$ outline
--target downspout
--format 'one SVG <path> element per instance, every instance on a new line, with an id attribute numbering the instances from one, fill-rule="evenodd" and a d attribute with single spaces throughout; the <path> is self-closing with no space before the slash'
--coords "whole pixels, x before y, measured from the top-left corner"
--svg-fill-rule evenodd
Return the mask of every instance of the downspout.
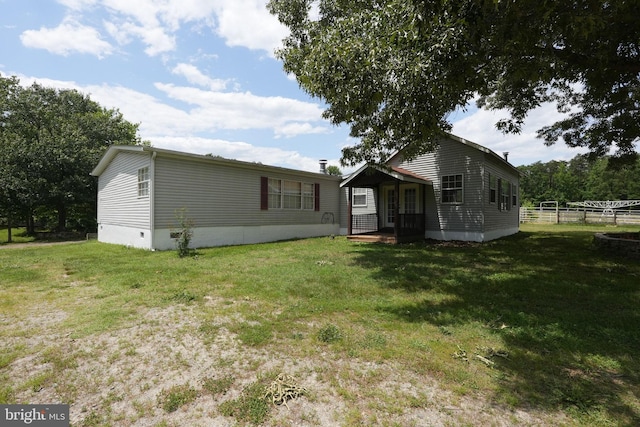
<path id="1" fill-rule="evenodd" d="M 395 214 L 394 223 L 394 235 L 396 239 L 396 243 L 400 242 L 399 241 L 400 235 L 400 202 L 399 204 L 400 198 L 400 181 L 396 180 L 395 184 L 394 199 L 393 201 Z"/>
<path id="2" fill-rule="evenodd" d="M 347 229 L 347 234 L 348 236 L 352 235 L 353 214 L 352 205 L 352 188 L 349 184 L 348 188 L 348 192 L 347 213 L 348 220 Z"/>
<path id="3" fill-rule="evenodd" d="M 426 201 L 427 190 L 427 186 L 423 184 L 421 184 L 422 192 L 422 201 L 423 227 L 423 235 L 426 240 L 427 224 Z"/>
<path id="4" fill-rule="evenodd" d="M 155 225 L 155 165 L 155 161 L 157 154 L 156 150 L 151 155 L 150 176 L 150 234 L 150 248 L 153 252 L 155 249 L 154 243 Z"/>

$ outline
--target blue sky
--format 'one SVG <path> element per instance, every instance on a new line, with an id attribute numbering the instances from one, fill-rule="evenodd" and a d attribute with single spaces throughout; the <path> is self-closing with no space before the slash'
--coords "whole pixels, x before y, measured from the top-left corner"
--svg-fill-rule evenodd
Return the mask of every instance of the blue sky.
<path id="1" fill-rule="evenodd" d="M 323 103 L 302 91 L 296 81 L 282 71 L 282 65 L 272 54 L 288 31 L 265 10 L 266 0 L 0 0 L 0 72 L 3 76 L 16 75 L 25 86 L 35 81 L 49 87 L 78 89 L 105 107 L 119 109 L 127 120 L 140 124 L 140 136 L 157 147 L 203 154 L 209 153 L 229 158 L 312 171 L 318 171 L 318 159 L 328 159 L 330 165 L 339 165 L 341 148 L 354 143 L 345 126 L 337 127 L 322 119 Z M 453 133 L 499 152 L 510 151 L 509 159 L 515 166 L 554 159 L 567 160 L 581 152 L 559 143 L 550 148 L 535 138 L 535 130 L 558 117 L 554 107 L 546 106 L 532 112 L 521 135 L 502 136 L 493 125 L 503 114 L 470 108 L 466 113 L 455 113 L 449 118 L 454 124 Z M 341 168 L 346 173 L 354 168 Z"/>

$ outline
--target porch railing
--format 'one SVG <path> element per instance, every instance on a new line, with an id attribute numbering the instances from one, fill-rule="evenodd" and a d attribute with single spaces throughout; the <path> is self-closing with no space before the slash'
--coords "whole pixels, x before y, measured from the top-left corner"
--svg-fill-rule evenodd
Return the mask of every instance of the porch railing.
<path id="1" fill-rule="evenodd" d="M 378 231 L 379 227 L 378 226 L 378 215 L 374 213 L 368 214 L 361 214 L 352 216 L 352 234 L 359 234 L 371 232 Z"/>
<path id="2" fill-rule="evenodd" d="M 420 234 L 425 232 L 425 214 L 416 213 L 418 214 L 399 214 L 399 236 Z"/>
<path id="3" fill-rule="evenodd" d="M 402 236 L 424 233 L 425 229 L 425 214 L 398 214 L 399 226 L 399 235 Z M 380 228 L 379 226 L 378 215 L 376 213 L 352 215 L 352 234 L 360 234 L 378 231 Z"/>

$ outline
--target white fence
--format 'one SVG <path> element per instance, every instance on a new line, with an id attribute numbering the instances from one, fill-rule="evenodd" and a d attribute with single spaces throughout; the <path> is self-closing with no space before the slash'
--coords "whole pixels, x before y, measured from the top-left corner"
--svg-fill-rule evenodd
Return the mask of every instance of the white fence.
<path id="1" fill-rule="evenodd" d="M 616 225 L 640 225 L 640 210 L 614 210 L 613 213 L 609 212 L 605 213 L 604 210 L 579 208 L 558 208 L 552 207 L 532 208 L 520 207 L 520 223 L 534 222 L 541 223 L 592 223 Z"/>

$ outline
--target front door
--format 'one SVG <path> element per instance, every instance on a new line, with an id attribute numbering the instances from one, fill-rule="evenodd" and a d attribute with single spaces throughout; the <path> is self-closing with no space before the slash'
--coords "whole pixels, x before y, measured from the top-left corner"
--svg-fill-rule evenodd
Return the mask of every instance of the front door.
<path id="1" fill-rule="evenodd" d="M 384 192 L 385 198 L 384 207 L 385 205 L 384 220 L 384 227 L 394 227 L 396 211 L 395 200 L 395 188 L 386 188 Z"/>

